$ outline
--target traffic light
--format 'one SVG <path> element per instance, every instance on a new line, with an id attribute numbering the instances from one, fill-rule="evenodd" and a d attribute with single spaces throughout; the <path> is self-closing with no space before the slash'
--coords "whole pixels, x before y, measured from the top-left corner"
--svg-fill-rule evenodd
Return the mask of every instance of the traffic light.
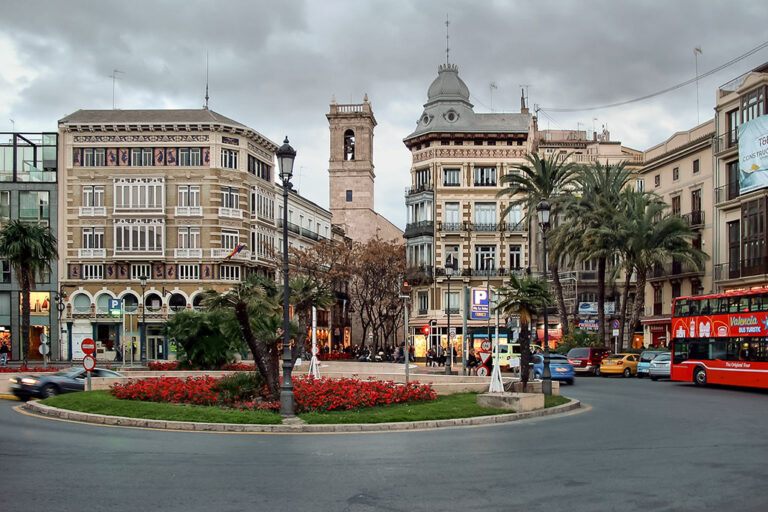
<path id="1" fill-rule="evenodd" d="M 404 295 L 409 295 L 411 291 L 411 287 L 409 283 L 406 281 L 404 281 L 401 286 L 401 294 Z"/>
<path id="2" fill-rule="evenodd" d="M 430 327 L 428 326 L 424 326 L 422 329 L 422 333 L 426 336 L 428 336 L 430 333 Z"/>

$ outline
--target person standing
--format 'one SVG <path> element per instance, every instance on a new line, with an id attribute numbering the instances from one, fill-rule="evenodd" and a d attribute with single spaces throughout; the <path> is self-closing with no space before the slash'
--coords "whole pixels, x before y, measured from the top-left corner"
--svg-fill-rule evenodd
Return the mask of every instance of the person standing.
<path id="1" fill-rule="evenodd" d="M 8 347 L 7 343 L 4 342 L 0 348 L 0 365 L 6 368 L 7 364 L 8 355 L 10 351 Z"/>

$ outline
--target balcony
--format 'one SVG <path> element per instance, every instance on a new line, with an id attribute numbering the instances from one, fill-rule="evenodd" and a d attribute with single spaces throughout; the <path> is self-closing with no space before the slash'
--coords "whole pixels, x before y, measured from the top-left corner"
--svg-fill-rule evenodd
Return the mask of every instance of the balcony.
<path id="1" fill-rule="evenodd" d="M 699 275 L 703 275 L 705 271 L 697 269 L 695 266 L 685 263 L 679 262 L 672 262 L 667 264 L 654 266 L 649 272 L 647 277 L 648 281 L 661 280 L 676 277 L 687 277 Z"/>
<path id="2" fill-rule="evenodd" d="M 407 224 L 404 234 L 404 237 L 408 238 L 412 237 L 421 236 L 432 236 L 434 232 L 434 223 L 431 219 L 427 221 L 421 221 Z"/>
<path id="3" fill-rule="evenodd" d="M 453 222 L 449 223 L 437 222 L 437 230 L 441 232 L 460 232 L 466 229 L 465 225 L 463 223 Z"/>
<path id="4" fill-rule="evenodd" d="M 243 211 L 239 209 L 235 208 L 230 208 L 220 207 L 218 210 L 218 214 L 220 218 L 224 218 L 243 219 Z"/>
<path id="5" fill-rule="evenodd" d="M 78 250 L 78 258 L 106 258 L 106 249 L 102 248 L 82 248 Z"/>
<path id="6" fill-rule="evenodd" d="M 179 217 L 186 216 L 203 216 L 202 206 L 175 206 L 175 216 Z M 221 213 L 221 208 L 220 211 L 220 216 L 222 216 Z M 242 219 L 242 213 L 240 217 Z"/>
<path id="7" fill-rule="evenodd" d="M 447 315 L 456 315 L 460 314 L 460 308 L 456 307 L 457 308 L 446 308 L 444 309 L 444 313 Z"/>
<path id="8" fill-rule="evenodd" d="M 174 257 L 180 259 L 192 258 L 195 259 L 202 259 L 202 248 L 175 248 L 174 251 Z"/>
<path id="9" fill-rule="evenodd" d="M 721 281 L 764 274 L 768 274 L 768 256 L 759 257 L 719 264 L 714 267 L 714 281 Z"/>
<path id="10" fill-rule="evenodd" d="M 734 181 L 722 186 L 715 189 L 715 204 L 719 204 L 739 197 L 740 193 L 739 185 L 738 181 Z"/>
<path id="11" fill-rule="evenodd" d="M 694 227 L 699 227 L 704 225 L 704 211 L 700 210 L 696 210 L 689 213 L 681 216 L 687 222 L 689 226 Z"/>
<path id="12" fill-rule="evenodd" d="M 309 229 L 304 228 L 300 228 L 301 235 L 312 240 L 317 241 L 320 237 L 317 232 L 312 231 Z"/>
<path id="13" fill-rule="evenodd" d="M 221 260 L 226 259 L 232 253 L 233 249 L 214 249 L 210 249 L 212 259 L 217 259 Z M 235 254 L 229 259 L 232 260 L 251 261 L 251 251 L 243 249 L 239 252 Z"/>
<path id="14" fill-rule="evenodd" d="M 79 209 L 79 217 L 106 217 L 106 207 L 102 206 L 80 206 Z"/>
<path id="15" fill-rule="evenodd" d="M 527 226 L 525 222 L 521 220 L 517 222 L 506 222 L 500 223 L 499 228 L 500 231 L 517 232 L 523 232 L 527 231 Z"/>
<path id="16" fill-rule="evenodd" d="M 435 269 L 430 265 L 420 265 L 418 266 L 409 266 L 406 273 L 406 280 L 413 286 L 428 285 L 433 283 L 433 273 Z"/>
<path id="17" fill-rule="evenodd" d="M 469 226 L 471 231 L 480 232 L 494 232 L 499 231 L 500 226 L 495 223 L 473 223 Z"/>
<path id="18" fill-rule="evenodd" d="M 297 234 L 301 234 L 301 228 L 297 225 L 290 222 L 287 223 L 288 231 L 292 232 Z M 283 219 L 279 218 L 276 222 L 276 226 L 279 228 L 283 228 Z"/>
<path id="19" fill-rule="evenodd" d="M 405 187 L 405 197 L 412 195 L 423 192 L 429 192 L 433 191 L 434 187 L 430 182 L 425 184 L 421 184 L 413 187 Z"/>
<path id="20" fill-rule="evenodd" d="M 738 149 L 738 140 L 730 140 L 730 133 L 725 133 L 713 138 L 713 153 L 716 155 Z M 738 139 L 738 136 L 735 137 Z"/>

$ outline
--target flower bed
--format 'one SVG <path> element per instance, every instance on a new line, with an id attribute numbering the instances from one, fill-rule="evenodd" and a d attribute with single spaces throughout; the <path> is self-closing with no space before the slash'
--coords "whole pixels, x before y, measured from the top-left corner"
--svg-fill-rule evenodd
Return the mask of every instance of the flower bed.
<path id="1" fill-rule="evenodd" d="M 294 388 L 297 410 L 299 412 L 361 409 L 399 403 L 428 401 L 437 399 L 437 395 L 430 385 L 424 385 L 414 382 L 407 384 L 397 384 L 391 381 L 362 381 L 358 379 L 316 379 L 309 377 L 294 379 Z M 124 384 L 114 384 L 108 392 L 119 399 L 230 407 L 241 409 L 279 410 L 279 401 L 266 402 L 262 396 L 251 396 L 235 395 L 226 400 L 216 388 L 221 379 L 204 377 L 181 379 L 174 377 L 160 377 L 141 380 L 130 380 Z"/>
<path id="2" fill-rule="evenodd" d="M 322 361 L 327 361 L 348 360 L 352 360 L 356 359 L 355 355 L 351 353 L 322 353 L 318 355 L 318 359 Z"/>
<path id="3" fill-rule="evenodd" d="M 147 363 L 149 370 L 156 371 L 182 371 L 190 369 L 188 368 L 184 368 L 180 366 L 179 361 L 168 361 L 166 362 L 149 362 Z M 255 365 L 244 363 L 228 363 L 221 366 L 219 370 L 230 371 L 255 371 Z"/>
<path id="4" fill-rule="evenodd" d="M 147 363 L 149 370 L 156 371 L 175 371 L 180 370 L 178 361 L 170 361 L 166 362 L 149 362 Z"/>
<path id="5" fill-rule="evenodd" d="M 36 366 L 31 368 L 24 366 L 19 367 L 0 367 L 0 373 L 18 373 L 41 372 L 55 372 L 60 370 L 56 367 L 50 367 L 44 368 Z"/>

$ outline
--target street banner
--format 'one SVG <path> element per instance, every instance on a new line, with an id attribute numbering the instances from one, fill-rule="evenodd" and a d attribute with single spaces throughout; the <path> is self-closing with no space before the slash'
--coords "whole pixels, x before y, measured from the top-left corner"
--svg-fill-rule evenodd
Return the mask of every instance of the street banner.
<path id="1" fill-rule="evenodd" d="M 768 187 L 768 116 L 761 116 L 742 124 L 738 128 L 739 164 L 739 190 L 742 195 L 753 190 Z"/>

